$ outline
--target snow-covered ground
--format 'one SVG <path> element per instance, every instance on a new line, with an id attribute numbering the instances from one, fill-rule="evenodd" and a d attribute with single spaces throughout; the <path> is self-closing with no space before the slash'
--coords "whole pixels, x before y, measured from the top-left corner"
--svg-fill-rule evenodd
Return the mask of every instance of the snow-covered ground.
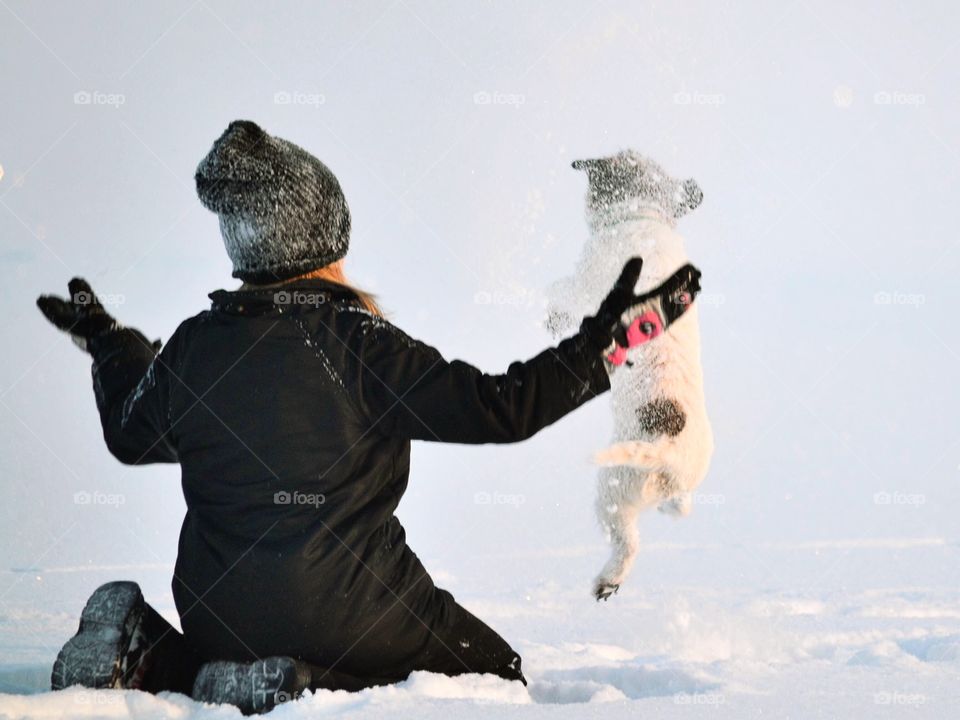
<path id="1" fill-rule="evenodd" d="M 515 555 L 475 557 L 475 581 L 437 575 L 474 592 L 460 592 L 466 604 L 511 640 L 523 655 L 529 688 L 487 676 L 444 677 L 421 672 L 399 685 L 354 694 L 321 692 L 276 710 L 271 717 L 562 718 L 598 717 L 745 718 L 871 717 L 950 718 L 960 706 L 960 587 L 943 584 L 943 567 L 956 563 L 957 540 L 875 538 L 843 541 L 758 546 L 654 544 L 645 548 L 634 581 L 606 605 L 589 599 L 585 582 L 604 548 L 592 547 Z M 4 637 L 0 684 L 0 717 L 220 718 L 241 716 L 228 707 L 204 707 L 180 695 L 74 689 L 47 693 L 50 664 L 60 643 L 73 632 L 82 599 L 53 602 L 64 589 L 126 575 L 155 579 L 159 593 L 168 568 L 147 566 L 126 568 L 30 568 L 3 578 L 17 583 L 0 613 L 0 636 Z M 497 587 L 497 567 L 507 560 L 529 566 L 534 575 L 524 587 Z M 169 596 L 150 598 L 174 619 Z M 870 567 L 869 582 L 855 568 Z M 761 587 L 754 585 L 760 575 L 770 579 Z"/>

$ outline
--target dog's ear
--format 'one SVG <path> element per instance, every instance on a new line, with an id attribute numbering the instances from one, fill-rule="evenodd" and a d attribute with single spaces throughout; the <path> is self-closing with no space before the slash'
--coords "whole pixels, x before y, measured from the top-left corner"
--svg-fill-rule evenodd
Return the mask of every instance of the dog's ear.
<path id="1" fill-rule="evenodd" d="M 677 205 L 676 206 L 675 217 L 678 218 L 697 208 L 701 203 L 703 199 L 703 193 L 697 182 L 694 179 L 690 178 L 683 182 L 678 191 Z"/>
<path id="2" fill-rule="evenodd" d="M 583 160 L 576 160 L 572 162 L 571 167 L 576 170 L 586 170 L 588 171 L 602 162 L 602 159 L 585 159 Z"/>

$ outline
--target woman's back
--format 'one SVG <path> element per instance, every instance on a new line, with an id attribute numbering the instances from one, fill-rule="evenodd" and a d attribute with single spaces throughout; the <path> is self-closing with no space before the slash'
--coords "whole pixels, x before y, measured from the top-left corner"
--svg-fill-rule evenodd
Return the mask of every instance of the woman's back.
<path id="1" fill-rule="evenodd" d="M 200 647 L 224 657 L 224 645 L 233 649 L 227 654 L 265 656 L 306 641 L 309 656 L 340 654 L 358 637 L 348 613 L 360 619 L 386 607 L 416 576 L 419 565 L 406 547 L 401 526 L 392 516 L 407 484 L 409 441 L 383 435 L 360 414 L 352 368 L 356 368 L 365 325 L 377 321 L 331 284 L 313 280 L 285 296 L 272 291 L 213 293 L 214 307 L 183 323 L 162 353 L 168 392 L 171 440 L 177 448 L 188 511 L 181 535 L 174 590 L 185 632 Z M 290 631 L 285 637 L 269 618 L 280 614 Z M 433 589 L 428 577 L 416 590 L 430 595 Z M 292 302 L 300 294 L 315 302 Z"/>

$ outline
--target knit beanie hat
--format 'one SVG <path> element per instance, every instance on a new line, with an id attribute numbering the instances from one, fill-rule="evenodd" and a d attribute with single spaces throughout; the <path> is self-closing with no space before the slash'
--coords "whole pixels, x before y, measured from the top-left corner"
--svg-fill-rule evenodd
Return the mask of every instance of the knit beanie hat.
<path id="1" fill-rule="evenodd" d="M 348 207 L 336 177 L 321 161 L 291 142 L 268 134 L 253 122 L 240 120 L 231 123 L 198 166 L 195 177 L 198 196 L 205 207 L 218 214 L 222 236 L 233 267 L 233 276 L 246 282 L 264 284 L 285 280 L 324 266 L 344 257 L 348 249 L 351 221 Z"/>

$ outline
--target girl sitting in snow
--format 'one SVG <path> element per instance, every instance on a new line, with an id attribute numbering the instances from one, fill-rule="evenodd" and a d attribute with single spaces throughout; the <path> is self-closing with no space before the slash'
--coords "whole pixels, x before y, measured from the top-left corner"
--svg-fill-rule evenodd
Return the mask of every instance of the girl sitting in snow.
<path id="1" fill-rule="evenodd" d="M 357 689 L 400 681 L 417 669 L 447 674 L 488 673 L 525 683 L 519 656 L 498 634 L 436 586 L 408 544 L 394 512 L 407 486 L 411 439 L 459 443 L 506 443 L 524 440 L 609 388 L 610 352 L 645 340 L 624 332 L 624 321 L 652 307 L 668 322 L 675 314 L 663 310 L 685 291 L 696 293 L 698 273 L 689 268 L 645 296 L 633 294 L 642 261 L 632 260 L 595 316 L 584 319 L 577 333 L 500 375 L 489 375 L 410 337 L 383 318 L 372 296 L 349 286 L 341 266 L 349 243 L 350 215 L 337 179 L 324 164 L 294 144 L 268 134 L 251 121 L 232 122 L 197 168 L 196 185 L 202 204 L 216 213 L 240 289 L 211 293 L 211 308 L 183 322 L 164 347 L 108 316 L 86 281 L 73 279 L 68 300 L 44 295 L 37 302 L 46 317 L 92 355 L 94 389 L 108 449 L 126 464 L 180 463 L 186 508 L 172 587 L 183 635 L 167 624 L 144 600 L 136 583 L 115 582 L 102 586 L 88 599 L 77 634 L 61 650 L 53 670 L 53 689 L 74 685 L 181 691 L 201 701 L 233 703 L 246 712 L 264 711 L 306 689 Z"/>

